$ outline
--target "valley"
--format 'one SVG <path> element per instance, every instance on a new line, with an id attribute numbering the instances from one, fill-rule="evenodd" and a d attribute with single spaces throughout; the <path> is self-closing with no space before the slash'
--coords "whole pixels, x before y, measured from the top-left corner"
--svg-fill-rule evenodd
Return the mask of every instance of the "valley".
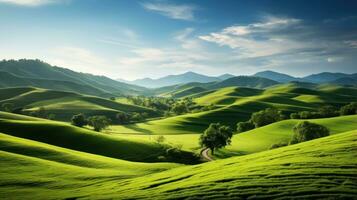
<path id="1" fill-rule="evenodd" d="M 8 76 L 0 80 L 0 178 L 0 198 L 9 196 L 13 199 L 26 199 L 30 194 L 33 199 L 185 199 L 263 198 L 319 198 L 354 199 L 357 195 L 357 164 L 353 156 L 357 153 L 357 108 L 353 102 L 357 102 L 357 86 L 337 84 L 330 80 L 322 83 L 316 81 L 306 82 L 280 74 L 274 74 L 275 80 L 253 76 L 228 76 L 225 80 L 182 83 L 156 88 L 147 88 L 92 75 L 72 72 L 37 61 L 23 60 L 8 63 L 0 63 L 1 70 L 37 81 L 10 83 Z M 298 125 L 307 122 L 325 127 L 330 135 L 295 144 L 290 142 Z M 202 137 L 215 122 L 233 133 L 225 145 L 212 149 L 202 143 Z M 248 130 L 238 131 L 242 123 L 253 123 L 255 114 L 265 112 L 270 115 L 276 111 L 281 116 L 276 120 L 260 126 L 256 125 Z M 105 125 L 96 131 L 95 116 L 100 116 L 107 120 Z M 85 91 L 71 83 L 76 76 L 87 77 L 81 83 Z M 63 79 L 64 73 L 72 87 L 62 87 L 55 80 Z M 57 87 L 47 84 L 40 86 L 39 82 L 49 80 L 40 78 L 42 72 Z M 74 121 L 79 115 L 83 117 L 83 124 Z M 29 67 L 23 63 L 31 63 Z"/>

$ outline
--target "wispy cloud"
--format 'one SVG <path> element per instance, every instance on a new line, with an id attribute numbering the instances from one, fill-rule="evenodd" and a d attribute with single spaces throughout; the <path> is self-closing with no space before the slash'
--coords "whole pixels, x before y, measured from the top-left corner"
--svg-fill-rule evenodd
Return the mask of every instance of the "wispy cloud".
<path id="1" fill-rule="evenodd" d="M 64 0 L 0 0 L 0 3 L 12 4 L 22 6 L 34 7 L 39 6 L 55 3 L 57 3 L 62 1 Z"/>
<path id="2" fill-rule="evenodd" d="M 263 22 L 249 24 L 247 25 L 236 25 L 225 28 L 219 32 L 215 32 L 207 35 L 198 36 L 202 40 L 215 43 L 221 46 L 227 46 L 237 51 L 240 56 L 249 58 L 267 56 L 288 52 L 289 51 L 308 47 L 308 45 L 300 41 L 295 41 L 280 34 L 279 33 L 285 32 L 300 24 L 302 20 L 291 18 L 279 18 L 270 16 L 265 18 Z"/>
<path id="3" fill-rule="evenodd" d="M 173 19 L 184 20 L 194 20 L 194 11 L 196 10 L 196 6 L 192 5 L 184 4 L 175 4 L 159 2 L 152 3 L 146 2 L 148 3 L 142 3 L 142 6 L 147 10 L 155 12 Z"/>

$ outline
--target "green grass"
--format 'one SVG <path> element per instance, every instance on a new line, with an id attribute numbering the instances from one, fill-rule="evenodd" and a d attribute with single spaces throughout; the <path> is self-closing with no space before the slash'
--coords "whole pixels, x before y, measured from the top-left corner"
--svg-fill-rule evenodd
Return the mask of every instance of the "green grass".
<path id="1" fill-rule="evenodd" d="M 50 114 L 55 114 L 55 119 L 62 121 L 69 121 L 73 115 L 80 113 L 90 116 L 95 115 L 104 115 L 112 119 L 115 124 L 115 115 L 120 112 L 146 112 L 152 117 L 157 117 L 158 113 L 151 109 L 139 106 L 123 103 L 112 101 L 111 100 L 93 96 L 86 96 L 75 93 L 34 88 L 12 88 L 0 90 L 9 98 L 0 100 L 0 105 L 4 103 L 13 103 L 16 108 L 23 107 L 26 114 L 37 110 L 42 107 Z"/>
<path id="2" fill-rule="evenodd" d="M 233 136 L 231 145 L 227 146 L 227 147 L 216 152 L 216 158 L 222 158 L 234 156 L 250 154 L 263 151 L 268 150 L 272 144 L 289 141 L 293 133 L 292 129 L 300 120 L 285 120 L 273 124 L 242 133 Z M 122 138 L 132 138 L 148 140 L 148 141 L 152 140 L 157 136 L 153 135 L 159 133 L 165 137 L 168 142 L 173 144 L 182 145 L 184 150 L 198 152 L 200 148 L 198 142 L 199 136 L 202 132 L 191 133 L 191 134 L 183 132 L 175 134 L 169 132 L 177 129 L 164 131 L 164 127 L 160 128 L 160 124 L 156 125 L 146 125 L 150 128 L 156 127 L 157 131 L 149 129 L 153 131 L 145 134 L 139 129 L 134 130 L 123 126 L 113 126 L 109 128 L 108 132 L 117 135 Z M 357 129 L 357 115 L 352 115 L 350 116 L 345 116 L 321 119 L 313 119 L 309 121 L 323 125 L 329 128 L 331 134 L 339 133 Z M 142 129 L 146 127 L 142 125 Z"/>
<path id="3" fill-rule="evenodd" d="M 308 86 L 304 83 L 291 83 L 287 84 L 283 84 L 264 90 L 236 87 L 229 87 L 196 94 L 194 100 L 197 104 L 202 105 L 216 104 L 216 109 L 197 113 L 188 114 L 161 119 L 148 122 L 114 127 L 117 132 L 125 133 L 144 134 L 190 134 L 201 133 L 207 128 L 209 124 L 219 122 L 223 124 L 228 125 L 235 129 L 238 122 L 248 120 L 253 112 L 259 111 L 269 107 L 274 107 L 282 111 L 287 115 L 293 112 L 306 111 L 314 111 L 319 107 L 325 105 L 333 105 L 338 107 L 348 103 L 357 101 L 357 95 L 355 95 L 355 88 L 325 86 L 320 89 L 314 84 L 314 89 L 303 88 L 299 86 Z M 340 89 L 344 92 L 335 92 Z"/>
<path id="4" fill-rule="evenodd" d="M 285 120 L 279 122 L 249 131 L 242 133 L 234 135 L 231 145 L 221 151 L 217 152 L 217 156 L 222 157 L 237 155 L 251 154 L 269 149 L 272 144 L 283 142 L 288 143 L 293 133 L 292 129 L 298 122 L 303 120 Z M 307 120 L 321 125 L 326 127 L 330 130 L 330 134 L 335 134 L 357 129 L 357 115 L 350 116 L 346 116 L 330 118 L 322 119 L 317 119 Z"/>
<path id="5" fill-rule="evenodd" d="M 201 87 L 195 86 L 191 86 L 193 87 L 183 88 L 185 89 L 176 90 L 163 94 L 159 95 L 164 97 L 181 98 L 188 97 L 196 94 L 199 93 L 206 91 L 207 90 Z"/>
<path id="6" fill-rule="evenodd" d="M 12 114 L 9 116 L 13 119 L 0 118 L 0 132 L 10 135 L 37 141 L 65 148 L 115 158 L 132 161 L 151 162 L 163 161 L 157 157 L 166 155 L 166 150 L 163 146 L 151 141 L 125 139 L 102 133 L 95 132 L 87 129 L 72 126 L 65 123 L 46 120 L 23 120 L 15 119 L 17 115 Z M 183 159 L 167 158 L 167 161 L 180 162 L 186 163 L 192 161 L 190 156 L 187 154 L 187 160 L 185 156 Z M 0 115 L 1 117 L 5 117 L 8 115 Z"/>
<path id="7" fill-rule="evenodd" d="M 27 155 L 22 155 L 17 152 L 1 149 L 0 176 L 0 196 L 10 197 L 14 199 L 63 199 L 67 198 L 78 199 L 225 199 L 229 198 L 238 199 L 245 199 L 258 198 L 262 199 L 283 198 L 318 199 L 354 199 L 357 195 L 357 161 L 355 157 L 357 150 L 357 131 L 351 131 L 299 144 L 254 154 L 226 159 L 193 166 L 178 166 L 166 164 L 142 165 L 115 160 L 98 156 L 79 153 L 51 147 L 41 143 L 35 143 L 33 147 L 30 141 L 11 137 L 5 138 L 5 144 L 28 145 L 33 149 L 38 148 L 42 150 L 36 154 L 41 156 Z M 55 156 L 46 155 L 47 151 L 52 152 Z M 62 159 L 68 159 L 67 163 L 62 163 Z M 79 159 L 79 163 L 71 162 L 72 157 L 75 162 Z M 87 162 L 91 164 L 81 164 Z M 73 158 L 71 153 L 75 154 Z"/>

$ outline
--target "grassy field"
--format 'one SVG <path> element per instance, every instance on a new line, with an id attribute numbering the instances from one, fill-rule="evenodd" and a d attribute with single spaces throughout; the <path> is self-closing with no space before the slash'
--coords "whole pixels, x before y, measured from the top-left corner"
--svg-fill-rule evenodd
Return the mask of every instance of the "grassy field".
<path id="1" fill-rule="evenodd" d="M 6 95 L 1 97 L 0 102 L 0 106 L 4 103 L 13 103 L 15 108 L 24 108 L 23 113 L 29 113 L 35 111 L 42 107 L 45 109 L 48 114 L 54 114 L 56 120 L 65 121 L 69 121 L 74 114 L 82 113 L 89 116 L 96 115 L 104 115 L 112 119 L 115 124 L 115 115 L 120 112 L 145 112 L 149 114 L 150 117 L 155 117 L 159 114 L 151 109 L 129 104 L 112 101 L 111 100 L 98 97 L 81 95 L 76 93 L 59 91 L 34 88 L 8 88 L 6 89 L 0 89 L 0 93 Z"/>
<path id="2" fill-rule="evenodd" d="M 132 161 L 151 162 L 159 162 L 166 161 L 190 163 L 193 159 L 190 153 L 184 151 L 184 157 L 181 159 L 167 158 L 163 160 L 160 160 L 159 156 L 166 156 L 166 148 L 152 141 L 144 140 L 126 139 L 92 131 L 88 129 L 75 127 L 62 122 L 58 122 L 47 120 L 32 120 L 26 117 L 24 118 L 28 120 L 22 120 L 20 115 L 8 114 L 2 114 L 0 113 L 0 132 L 17 137 L 25 138 L 61 147 L 79 151 L 115 158 Z"/>
<path id="3" fill-rule="evenodd" d="M 217 108 L 207 111 L 176 116 L 157 120 L 153 120 L 149 122 L 113 127 L 115 132 L 130 134 L 134 133 L 137 134 L 141 133 L 148 134 L 192 134 L 203 132 L 208 126 L 211 123 L 219 122 L 223 124 L 228 125 L 235 129 L 237 122 L 248 120 L 253 112 L 259 111 L 269 107 L 275 107 L 283 111 L 287 116 L 291 113 L 305 110 L 312 111 L 323 105 L 331 105 L 340 106 L 352 102 L 357 101 L 356 89 L 352 88 L 325 86 L 321 89 L 316 90 L 298 87 L 301 85 L 290 83 L 275 86 L 266 90 L 262 90 L 249 88 L 231 87 L 205 92 L 196 94 L 195 102 L 200 105 L 207 105 L 214 104 Z"/>
<path id="4" fill-rule="evenodd" d="M 354 199 L 357 195 L 357 162 L 354 158 L 357 151 L 357 131 L 351 131 L 299 144 L 254 154 L 221 160 L 193 166 L 181 166 L 169 164 L 142 164 L 126 162 L 51 146 L 46 144 L 20 139 L 10 136 L 1 137 L 0 176 L 4 177 L 0 181 L 0 196 L 15 199 L 27 199 L 30 194 L 32 199 L 172 199 L 223 199 L 230 198 L 241 199 L 259 198 L 268 199 L 282 197 L 286 198 L 290 197 L 308 199 L 324 198 L 343 199 Z M 22 149 L 27 149 L 25 156 Z M 21 150 L 16 150 L 17 146 Z"/>
<path id="5" fill-rule="evenodd" d="M 242 133 L 233 136 L 231 145 L 227 146 L 227 147 L 216 152 L 216 158 L 222 158 L 240 155 L 250 154 L 267 150 L 274 144 L 282 142 L 288 142 L 293 134 L 292 128 L 301 120 L 286 120 Z M 331 134 L 340 133 L 357 129 L 357 115 L 353 115 L 349 116 L 345 116 L 321 119 L 312 119 L 307 121 L 309 121 L 323 125 L 329 128 Z M 200 149 L 198 141 L 201 132 L 196 132 L 196 134 L 163 134 L 162 129 L 158 129 L 158 132 L 162 133 L 168 143 L 179 145 L 182 145 L 183 149 L 188 151 L 199 152 Z M 111 126 L 107 132 L 112 134 L 121 138 L 134 138 L 140 140 L 154 141 L 157 133 L 148 133 L 144 134 L 138 130 L 136 131 L 117 126 Z"/>

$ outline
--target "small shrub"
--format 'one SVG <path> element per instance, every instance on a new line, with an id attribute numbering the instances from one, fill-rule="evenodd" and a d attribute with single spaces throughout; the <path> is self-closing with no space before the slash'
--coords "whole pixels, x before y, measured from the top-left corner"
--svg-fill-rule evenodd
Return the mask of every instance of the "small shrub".
<path id="1" fill-rule="evenodd" d="M 294 133 L 290 141 L 290 144 L 294 144 L 306 141 L 312 140 L 318 138 L 324 137 L 329 135 L 329 130 L 325 127 L 321 125 L 313 123 L 306 121 L 301 121 L 303 122 L 299 122 L 298 124 L 294 126 L 293 131 Z"/>

